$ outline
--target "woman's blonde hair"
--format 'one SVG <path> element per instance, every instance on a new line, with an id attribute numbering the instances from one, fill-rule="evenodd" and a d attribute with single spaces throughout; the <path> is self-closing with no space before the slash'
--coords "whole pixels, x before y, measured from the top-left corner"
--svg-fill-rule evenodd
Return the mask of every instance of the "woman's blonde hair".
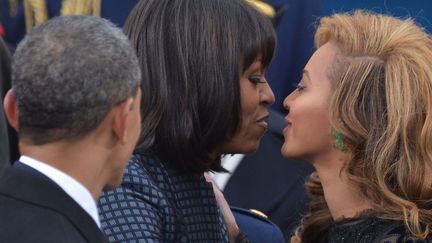
<path id="1" fill-rule="evenodd" d="M 328 72 L 328 76 L 332 83 L 334 89 L 330 105 L 332 127 L 345 137 L 345 148 L 350 157 L 345 166 L 348 177 L 365 197 L 372 203 L 375 212 L 380 218 L 404 221 L 406 227 L 415 238 L 423 239 L 431 233 L 432 217 L 432 182 L 431 178 L 432 158 L 432 42 L 429 36 L 410 19 L 403 20 L 389 16 L 362 11 L 358 11 L 348 14 L 336 14 L 330 17 L 322 18 L 315 36 L 315 41 L 317 48 L 330 41 L 337 44 L 341 52 L 338 56 Z M 307 184 L 312 198 L 310 212 L 303 218 L 300 226 L 290 241 L 294 242 L 319 242 L 325 234 L 331 222 L 331 215 L 325 202 L 321 183 L 315 173 Z"/>

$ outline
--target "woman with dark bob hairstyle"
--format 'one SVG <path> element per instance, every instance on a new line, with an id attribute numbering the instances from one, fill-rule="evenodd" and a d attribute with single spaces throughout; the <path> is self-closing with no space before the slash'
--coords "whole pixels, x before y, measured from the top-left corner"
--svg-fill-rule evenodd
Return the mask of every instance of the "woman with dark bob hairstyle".
<path id="1" fill-rule="evenodd" d="M 242 0 L 145 0 L 138 3 L 129 16 L 124 28 L 137 52 L 142 70 L 142 87 L 152 87 L 142 90 L 142 131 L 140 140 L 126 170 L 122 186 L 116 190 L 102 195 L 99 204 L 102 227 L 111 241 L 178 242 L 228 242 L 228 229 L 220 213 L 211 184 L 206 181 L 203 174 L 208 171 L 224 171 L 220 162 L 221 155 L 225 154 L 254 152 L 258 147 L 262 136 L 267 128 L 268 106 L 274 102 L 274 95 L 263 75 L 273 56 L 275 47 L 275 35 L 271 22 Z M 229 233 L 230 239 L 235 238 L 238 232 Z"/>
<path id="2" fill-rule="evenodd" d="M 284 105 L 288 112 L 286 119 L 287 126 L 284 130 L 285 141 L 282 150 L 283 156 L 307 160 L 317 169 L 306 184 L 311 195 L 310 212 L 303 217 L 301 224 L 291 239 L 292 243 L 346 242 L 373 243 L 432 242 L 432 45 L 432 41 L 429 35 L 411 19 L 400 19 L 390 16 L 362 11 L 340 14 L 322 18 L 315 36 L 315 41 L 318 48 L 304 68 L 303 77 L 296 90 L 285 99 Z"/>

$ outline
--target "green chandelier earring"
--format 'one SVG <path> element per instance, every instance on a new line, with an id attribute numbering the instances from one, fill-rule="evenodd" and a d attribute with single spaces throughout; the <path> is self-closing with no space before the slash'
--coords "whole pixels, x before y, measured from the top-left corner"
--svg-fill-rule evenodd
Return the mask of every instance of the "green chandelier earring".
<path id="1" fill-rule="evenodd" d="M 335 143 L 333 144 L 334 148 L 339 149 L 337 150 L 344 151 L 345 149 L 345 145 L 344 140 L 345 142 L 345 137 L 339 132 L 334 129 L 332 129 L 332 135 L 334 139 Z"/>

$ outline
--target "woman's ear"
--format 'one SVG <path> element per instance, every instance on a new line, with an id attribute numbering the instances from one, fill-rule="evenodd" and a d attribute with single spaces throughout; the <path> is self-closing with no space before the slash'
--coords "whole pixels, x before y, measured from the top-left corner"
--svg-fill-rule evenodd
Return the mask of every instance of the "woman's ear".
<path id="1" fill-rule="evenodd" d="M 12 89 L 10 89 L 5 96 L 3 106 L 4 104 L 4 111 L 9 124 L 12 127 L 18 132 L 19 128 L 19 113 L 14 93 Z"/>

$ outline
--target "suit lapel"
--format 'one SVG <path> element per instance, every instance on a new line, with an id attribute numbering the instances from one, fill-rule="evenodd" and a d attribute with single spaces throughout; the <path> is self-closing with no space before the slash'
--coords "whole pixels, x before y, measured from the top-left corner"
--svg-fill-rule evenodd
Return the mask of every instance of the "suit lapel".
<path id="1" fill-rule="evenodd" d="M 67 218 L 70 222 L 83 236 L 89 242 L 108 242 L 92 218 L 68 195 L 57 185 L 47 177 L 36 170 L 24 164 L 18 162 L 13 167 L 7 168 L 0 178 L 0 192 L 14 198 L 43 207 L 49 208 L 57 212 Z"/>

